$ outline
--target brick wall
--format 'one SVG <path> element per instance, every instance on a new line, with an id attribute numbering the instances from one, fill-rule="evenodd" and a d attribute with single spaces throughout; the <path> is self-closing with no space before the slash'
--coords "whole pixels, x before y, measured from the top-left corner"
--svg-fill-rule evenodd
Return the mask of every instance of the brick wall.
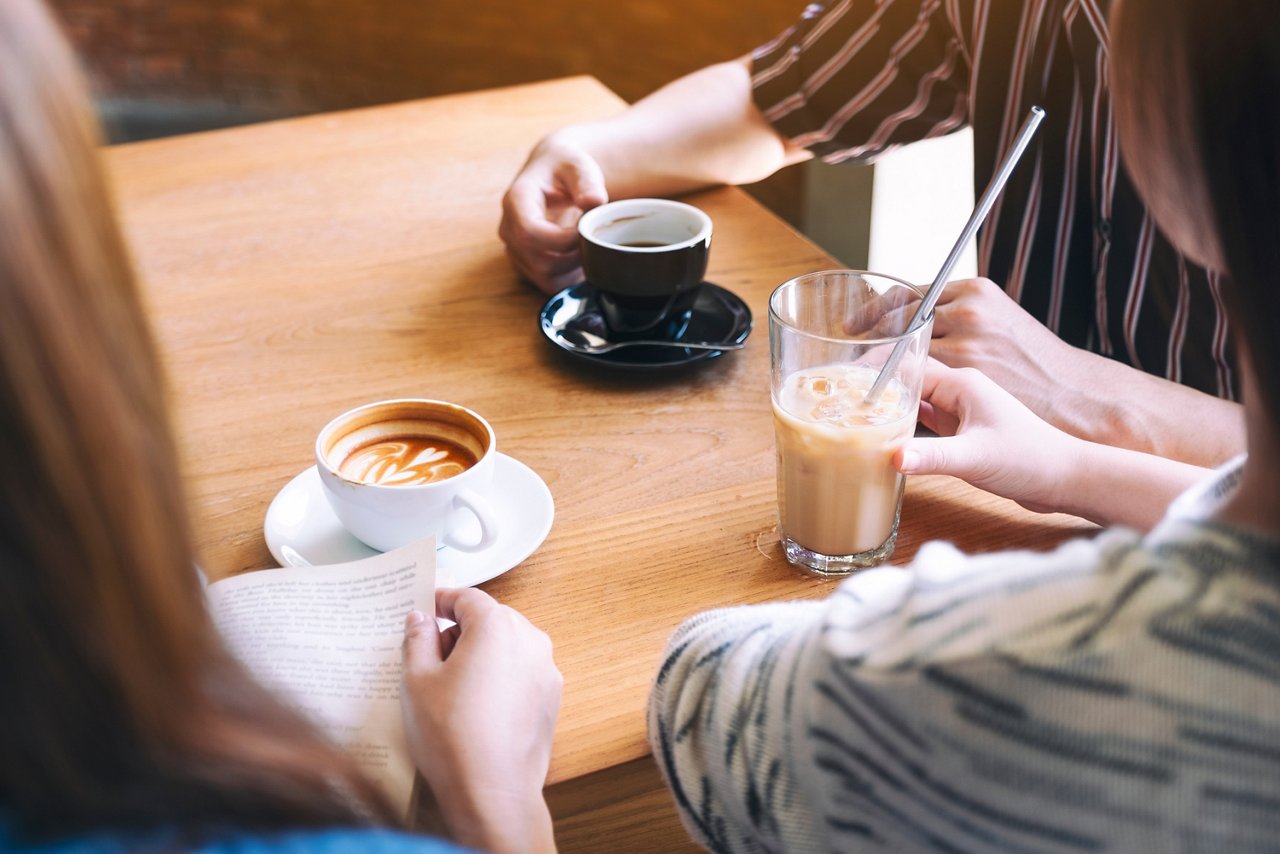
<path id="1" fill-rule="evenodd" d="M 376 103 L 579 73 L 591 73 L 631 101 L 685 71 L 744 53 L 786 26 L 801 9 L 797 0 L 634 0 L 617 4 L 581 0 L 50 0 L 88 65 L 97 92 L 105 98 L 213 102 L 237 109 L 283 115 Z"/>
<path id="2" fill-rule="evenodd" d="M 110 141 L 126 141 L 303 114 L 585 73 L 592 74 L 631 102 L 685 72 L 743 54 L 777 34 L 798 16 L 804 0 L 461 0 L 48 0 L 84 61 L 96 93 Z M 802 231 L 808 219 L 805 185 L 809 167 L 786 170 L 750 188 L 755 195 Z"/>

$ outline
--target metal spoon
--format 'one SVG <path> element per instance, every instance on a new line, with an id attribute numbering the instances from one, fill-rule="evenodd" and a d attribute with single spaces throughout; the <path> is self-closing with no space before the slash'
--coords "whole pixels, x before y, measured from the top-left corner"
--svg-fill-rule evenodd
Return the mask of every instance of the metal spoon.
<path id="1" fill-rule="evenodd" d="M 642 339 L 613 341 L 580 328 L 572 327 L 563 327 L 554 330 L 556 339 L 564 346 L 572 351 L 589 355 L 597 355 L 607 353 L 620 348 L 635 346 L 654 346 L 683 348 L 699 350 L 738 350 L 745 347 L 745 342 L 704 342 L 677 340 Z"/>

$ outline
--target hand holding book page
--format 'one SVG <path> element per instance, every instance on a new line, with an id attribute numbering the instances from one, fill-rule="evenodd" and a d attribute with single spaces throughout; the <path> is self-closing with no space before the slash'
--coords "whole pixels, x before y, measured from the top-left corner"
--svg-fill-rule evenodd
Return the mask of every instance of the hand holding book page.
<path id="1" fill-rule="evenodd" d="M 410 751 L 432 792 L 454 842 L 493 854 L 555 852 L 552 820 L 543 796 L 564 680 L 555 664 L 550 638 L 515 610 L 476 588 L 438 590 L 435 614 L 456 624 L 442 633 L 428 615 L 416 611 L 405 620 L 403 699 Z"/>
<path id="2" fill-rule="evenodd" d="M 230 648 L 262 683 L 298 708 L 359 762 L 371 778 L 382 783 L 394 805 L 406 815 L 409 809 L 415 770 L 406 745 L 400 705 L 401 653 L 405 615 L 415 609 L 434 614 L 435 542 L 429 538 L 396 550 L 346 564 L 261 570 L 211 583 L 207 589 L 209 609 Z"/>

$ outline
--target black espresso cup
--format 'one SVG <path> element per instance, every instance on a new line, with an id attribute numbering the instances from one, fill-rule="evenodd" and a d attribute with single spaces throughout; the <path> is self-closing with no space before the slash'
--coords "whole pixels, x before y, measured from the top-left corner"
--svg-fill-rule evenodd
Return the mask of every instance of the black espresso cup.
<path id="1" fill-rule="evenodd" d="M 662 199 L 626 199 L 604 204 L 585 213 L 578 224 L 583 272 L 586 279 L 598 292 L 601 309 L 610 332 L 619 337 L 673 337 L 687 322 L 707 269 L 713 222 L 702 210 L 684 203 Z"/>

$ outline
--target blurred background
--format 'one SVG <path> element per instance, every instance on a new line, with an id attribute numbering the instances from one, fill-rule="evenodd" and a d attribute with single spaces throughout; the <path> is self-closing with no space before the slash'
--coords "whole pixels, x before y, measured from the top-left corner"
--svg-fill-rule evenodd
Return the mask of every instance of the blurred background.
<path id="1" fill-rule="evenodd" d="M 88 71 L 110 140 L 116 143 L 577 74 L 591 74 L 629 102 L 696 68 L 745 54 L 789 26 L 805 5 L 793 0 L 645 0 L 611 5 L 581 0 L 460 0 L 50 0 Z M 930 281 L 973 204 L 967 134 L 910 147 L 881 161 L 876 167 L 804 164 L 747 188 L 769 208 L 849 266 L 877 268 L 919 281 Z M 897 222 L 924 217 L 937 226 L 939 240 L 903 246 L 893 236 L 904 232 Z"/>

